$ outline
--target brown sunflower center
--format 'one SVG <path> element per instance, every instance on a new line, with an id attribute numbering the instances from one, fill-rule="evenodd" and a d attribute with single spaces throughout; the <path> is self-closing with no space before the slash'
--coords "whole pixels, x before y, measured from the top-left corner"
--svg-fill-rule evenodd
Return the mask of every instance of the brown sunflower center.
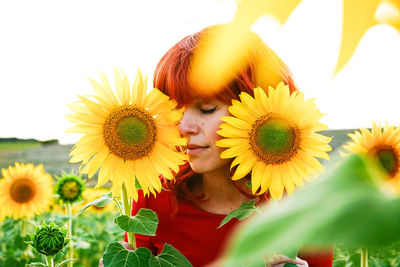
<path id="1" fill-rule="evenodd" d="M 19 179 L 14 181 L 11 186 L 10 188 L 10 192 L 11 198 L 15 201 L 19 203 L 24 203 L 28 202 L 33 199 L 36 194 L 36 188 L 33 182 L 29 179 L 26 179 L 22 178 L 24 179 Z"/>
<path id="2" fill-rule="evenodd" d="M 111 153 L 123 159 L 130 160 L 135 160 L 143 157 L 149 154 L 152 150 L 156 141 L 157 129 L 154 119 L 151 117 L 150 113 L 143 109 L 135 106 L 128 105 L 124 105 L 113 111 L 107 118 L 103 128 L 104 140 Z"/>
<path id="3" fill-rule="evenodd" d="M 250 145 L 259 160 L 263 161 L 267 164 L 279 164 L 290 160 L 297 152 L 300 146 L 300 133 L 299 129 L 291 124 L 286 120 L 281 118 L 275 114 L 272 113 L 265 115 L 254 122 L 250 134 Z"/>
<path id="4" fill-rule="evenodd" d="M 383 168 L 388 174 L 389 176 L 393 177 L 398 173 L 400 165 L 399 159 L 397 154 L 394 149 L 390 146 L 377 146 L 379 147 L 375 147 L 372 151 L 373 155 L 376 157 Z"/>

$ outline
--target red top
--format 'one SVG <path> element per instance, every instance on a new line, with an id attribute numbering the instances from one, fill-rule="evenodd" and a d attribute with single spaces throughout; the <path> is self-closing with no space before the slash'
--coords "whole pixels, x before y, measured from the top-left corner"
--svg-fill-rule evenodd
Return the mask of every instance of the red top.
<path id="1" fill-rule="evenodd" d="M 191 202 L 183 199 L 178 199 L 178 211 L 174 215 L 172 211 L 172 193 L 162 190 L 155 199 L 153 196 L 144 198 L 142 191 L 139 192 L 139 200 L 134 204 L 131 215 L 135 215 L 139 209 L 144 208 L 150 209 L 157 213 L 159 221 L 156 236 L 147 236 L 136 234 L 136 241 L 137 247 L 145 247 L 151 250 L 154 255 L 160 254 L 165 243 L 171 244 L 177 249 L 191 262 L 194 267 L 203 266 L 211 263 L 217 259 L 223 251 L 224 245 L 232 232 L 239 222 L 236 218 L 232 220 L 219 229 L 217 228 L 226 215 L 213 214 L 200 209 Z M 327 267 L 332 266 L 333 254 L 333 250 L 304 255 L 304 253 L 298 256 L 307 261 L 310 267 Z"/>

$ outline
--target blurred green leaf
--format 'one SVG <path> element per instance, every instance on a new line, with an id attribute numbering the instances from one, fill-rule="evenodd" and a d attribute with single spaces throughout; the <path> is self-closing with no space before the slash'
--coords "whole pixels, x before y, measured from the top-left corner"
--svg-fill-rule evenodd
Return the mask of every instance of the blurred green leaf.
<path id="1" fill-rule="evenodd" d="M 43 266 L 47 267 L 49 265 L 39 262 L 33 262 L 27 265 L 30 267 L 34 267 Z M 12 266 L 16 266 L 18 265 L 14 265 Z"/>
<path id="2" fill-rule="evenodd" d="M 126 215 L 121 215 L 115 218 L 115 223 L 118 224 L 121 229 L 127 232 L 140 234 L 144 235 L 155 236 L 158 224 L 158 218 L 156 213 L 151 210 L 147 209 L 140 209 L 135 216 L 130 217 Z"/>
<path id="3" fill-rule="evenodd" d="M 242 203 L 240 207 L 237 209 L 232 211 L 225 217 L 221 223 L 218 228 L 220 228 L 231 220 L 231 219 L 236 218 L 239 220 L 245 219 L 255 212 L 257 209 L 255 206 L 255 201 L 253 200 L 251 201 Z"/>
<path id="4" fill-rule="evenodd" d="M 332 266 L 333 267 L 346 267 L 346 261 L 344 260 L 334 260 Z"/>
<path id="5" fill-rule="evenodd" d="M 275 251 L 283 251 L 306 245 L 330 245 L 336 242 L 341 242 L 351 247 L 374 246 L 380 246 L 389 244 L 400 239 L 400 198 L 391 198 L 382 193 L 377 184 L 372 167 L 367 164 L 366 160 L 357 155 L 353 155 L 337 167 L 314 183 L 303 188 L 280 202 L 278 209 L 271 206 L 266 207 L 243 227 L 237 231 L 231 243 L 228 258 L 229 262 L 246 262 L 255 258 L 270 255 Z"/>
<path id="6" fill-rule="evenodd" d="M 78 259 L 72 258 L 74 259 L 67 259 L 55 265 L 55 267 L 61 267 L 65 265 L 66 263 L 77 260 Z"/>
<path id="7" fill-rule="evenodd" d="M 192 267 L 192 265 L 184 256 L 184 255 L 171 245 L 167 244 L 165 244 L 162 251 L 159 255 L 155 257 L 151 257 L 149 261 L 149 266 L 171 267 L 177 267 L 175 266 L 184 267 Z"/>
<path id="8" fill-rule="evenodd" d="M 123 247 L 120 243 L 116 242 L 111 242 L 107 247 L 105 252 L 103 256 L 103 262 L 104 266 L 109 267 L 149 267 L 149 259 L 151 256 L 155 257 L 151 253 L 147 248 L 139 248 L 135 250 L 128 250 Z"/>
<path id="9" fill-rule="evenodd" d="M 110 190 L 110 192 L 97 199 L 96 199 L 91 202 L 87 204 L 78 212 L 76 216 L 80 215 L 81 214 L 88 208 L 93 205 L 97 207 L 103 207 L 110 203 L 112 201 L 113 201 L 112 193 Z"/>
<path id="10" fill-rule="evenodd" d="M 298 265 L 290 262 L 288 262 L 284 264 L 283 267 L 298 267 Z"/>

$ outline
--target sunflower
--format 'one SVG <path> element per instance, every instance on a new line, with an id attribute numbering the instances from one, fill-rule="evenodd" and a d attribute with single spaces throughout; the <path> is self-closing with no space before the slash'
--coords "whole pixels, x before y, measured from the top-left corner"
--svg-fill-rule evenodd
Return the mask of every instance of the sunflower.
<path id="1" fill-rule="evenodd" d="M 15 219 L 25 217 L 30 217 L 35 214 L 40 214 L 48 209 L 53 200 L 52 177 L 44 171 L 43 165 L 41 164 L 35 167 L 33 164 L 21 164 L 16 161 L 15 166 L 9 166 L 8 169 L 2 169 L 2 174 L 4 178 L 0 180 L 0 204 L 2 211 L 1 217 L 9 216 Z"/>
<path id="2" fill-rule="evenodd" d="M 59 177 L 57 177 L 58 180 L 55 187 L 55 190 L 58 195 L 59 200 L 60 200 L 64 203 L 73 203 L 81 200 L 82 198 L 82 193 L 85 189 L 85 185 L 83 181 L 82 180 L 81 176 L 75 174 L 71 172 L 70 174 L 64 174 Z"/>
<path id="3" fill-rule="evenodd" d="M 386 121 L 384 128 L 374 122 L 371 130 L 361 128 L 360 131 L 356 131 L 352 134 L 347 135 L 354 141 L 350 141 L 342 147 L 350 152 L 365 155 L 379 163 L 379 164 L 387 175 L 388 179 L 388 183 L 392 185 L 396 188 L 400 188 L 400 127 L 390 126 Z"/>
<path id="4" fill-rule="evenodd" d="M 229 110 L 233 116 L 222 117 L 221 120 L 225 122 L 221 124 L 217 133 L 226 138 L 217 141 L 218 146 L 228 148 L 221 153 L 221 158 L 234 158 L 230 168 L 236 167 L 232 180 L 239 180 L 251 172 L 251 182 L 253 194 L 263 194 L 269 189 L 272 199 L 281 199 L 285 189 L 290 195 L 294 190 L 295 186 L 303 186 L 303 178 L 309 180 L 310 175 L 322 170 L 322 165 L 315 157 L 330 160 L 327 152 L 332 150 L 328 144 L 332 138 L 315 133 L 328 128 L 327 126 L 319 122 L 323 115 L 315 106 L 313 100 L 304 100 L 304 95 L 297 91 L 290 95 L 288 86 L 281 83 L 275 89 L 269 86 L 268 95 L 260 88 L 254 88 L 255 98 L 244 92 L 239 95 L 241 101 L 233 100 Z"/>
<path id="5" fill-rule="evenodd" d="M 68 105 L 75 113 L 66 117 L 76 125 L 66 131 L 85 135 L 76 143 L 71 152 L 71 162 L 82 162 L 81 173 L 88 174 L 90 179 L 99 169 L 97 188 L 104 185 L 108 180 L 112 180 L 112 189 L 113 195 L 118 195 L 121 190 L 123 183 L 126 187 L 128 196 L 137 200 L 137 193 L 134 180 L 137 179 L 146 196 L 151 193 L 154 195 L 162 189 L 159 173 L 168 179 L 174 179 L 171 169 L 175 172 L 179 172 L 179 166 L 187 160 L 187 156 L 177 151 L 177 146 L 186 144 L 186 140 L 180 136 L 177 126 L 182 115 L 182 110 L 176 109 L 176 103 L 157 89 L 154 89 L 146 96 L 147 76 L 144 80 L 139 69 L 131 90 L 126 75 L 115 68 L 115 78 L 116 96 L 113 92 L 104 74 L 100 73 L 101 84 L 91 79 L 89 79 L 97 95 L 92 98 L 86 97 L 80 97 L 81 101 Z"/>
<path id="6" fill-rule="evenodd" d="M 73 213 L 77 213 L 87 204 L 101 197 L 109 192 L 109 190 L 105 189 L 88 188 L 83 192 L 83 196 L 84 202 L 73 206 Z M 110 203 L 103 207 L 97 207 L 93 205 L 87 209 L 89 210 L 89 211 L 97 213 L 106 212 L 112 212 L 116 211 L 114 203 Z"/>

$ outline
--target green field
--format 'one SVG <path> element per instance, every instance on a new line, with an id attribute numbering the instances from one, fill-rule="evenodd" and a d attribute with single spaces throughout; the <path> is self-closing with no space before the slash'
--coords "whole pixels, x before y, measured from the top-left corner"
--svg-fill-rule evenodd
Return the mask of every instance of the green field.
<path id="1" fill-rule="evenodd" d="M 35 142 L 33 141 L 31 142 L 0 142 L 0 152 L 5 151 L 9 151 L 22 150 L 39 147 L 43 145 L 39 142 Z"/>

